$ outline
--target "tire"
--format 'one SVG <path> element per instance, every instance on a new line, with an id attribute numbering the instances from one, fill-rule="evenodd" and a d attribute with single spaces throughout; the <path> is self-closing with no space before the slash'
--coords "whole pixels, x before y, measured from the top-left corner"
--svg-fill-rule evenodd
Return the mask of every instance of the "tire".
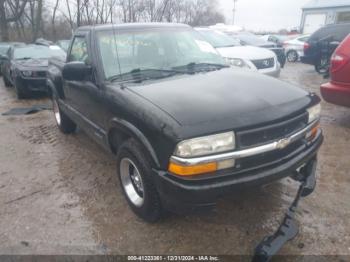
<path id="1" fill-rule="evenodd" d="M 62 111 L 59 106 L 58 99 L 56 95 L 53 95 L 52 97 L 53 111 L 56 123 L 61 132 L 65 134 L 69 134 L 75 132 L 77 127 L 75 123 L 63 112 Z"/>
<path id="2" fill-rule="evenodd" d="M 16 79 L 15 78 L 15 83 L 14 85 L 18 100 L 19 99 L 23 99 L 28 97 L 28 93 L 27 92 L 23 86 L 22 83 L 21 83 Z"/>
<path id="3" fill-rule="evenodd" d="M 287 58 L 288 62 L 297 62 L 299 58 L 298 54 L 295 50 L 291 50 L 287 52 Z"/>
<path id="4" fill-rule="evenodd" d="M 129 205 L 135 214 L 146 222 L 153 223 L 158 221 L 162 215 L 162 208 L 160 198 L 153 181 L 151 170 L 151 159 L 135 139 L 129 139 L 120 146 L 117 155 L 117 172 L 121 188 L 126 199 Z"/>
<path id="5" fill-rule="evenodd" d="M 329 69 L 329 63 L 328 59 L 324 58 L 321 58 L 316 62 L 315 67 L 316 72 L 318 72 L 320 74 L 324 74 L 328 73 Z"/>
<path id="6" fill-rule="evenodd" d="M 3 75 L 3 80 L 5 87 L 11 87 L 12 85 L 10 81 L 9 81 L 5 75 Z"/>

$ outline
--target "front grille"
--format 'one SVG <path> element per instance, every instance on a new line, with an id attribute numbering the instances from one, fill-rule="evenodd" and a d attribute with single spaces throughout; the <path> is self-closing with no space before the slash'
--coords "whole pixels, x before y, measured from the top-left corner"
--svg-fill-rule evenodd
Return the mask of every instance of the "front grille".
<path id="1" fill-rule="evenodd" d="M 264 144 L 283 138 L 287 137 L 296 132 L 306 127 L 308 120 L 308 114 L 304 113 L 293 118 L 285 121 L 270 125 L 259 128 L 243 131 L 237 132 L 236 136 L 237 138 L 237 144 L 240 149 L 257 146 L 263 144 Z"/>
<path id="2" fill-rule="evenodd" d="M 252 60 L 252 62 L 258 70 L 259 69 L 265 69 L 274 67 L 275 63 L 274 58 L 270 58 L 268 59 Z"/>
<path id="3" fill-rule="evenodd" d="M 280 161 L 291 158 L 302 151 L 305 147 L 303 140 L 300 140 L 295 142 L 283 149 L 269 152 L 253 156 L 244 158 L 237 160 L 236 164 L 236 168 L 241 169 L 239 170 L 253 169 L 257 167 L 264 168 L 262 167 L 267 166 L 275 164 Z"/>
<path id="4" fill-rule="evenodd" d="M 34 71 L 32 75 L 32 77 L 46 77 L 46 71 Z"/>

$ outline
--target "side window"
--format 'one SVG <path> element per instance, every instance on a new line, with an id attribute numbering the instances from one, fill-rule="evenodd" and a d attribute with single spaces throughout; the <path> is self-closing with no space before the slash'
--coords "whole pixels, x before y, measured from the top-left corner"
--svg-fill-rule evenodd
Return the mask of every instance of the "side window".
<path id="1" fill-rule="evenodd" d="M 316 41 L 325 40 L 325 38 L 332 37 L 332 27 L 324 27 L 322 28 L 321 28 L 312 35 L 309 40 L 312 42 L 312 41 Z"/>
<path id="2" fill-rule="evenodd" d="M 268 41 L 271 42 L 277 43 L 278 42 L 277 38 L 273 36 L 269 36 Z"/>
<path id="3" fill-rule="evenodd" d="M 303 37 L 298 39 L 300 40 L 298 41 L 305 42 L 310 38 L 308 37 Z"/>
<path id="4" fill-rule="evenodd" d="M 76 36 L 78 37 L 74 37 L 74 38 L 71 50 L 68 61 L 70 62 L 75 61 L 83 62 L 87 62 L 88 58 L 87 42 L 85 37 L 83 36 Z"/>

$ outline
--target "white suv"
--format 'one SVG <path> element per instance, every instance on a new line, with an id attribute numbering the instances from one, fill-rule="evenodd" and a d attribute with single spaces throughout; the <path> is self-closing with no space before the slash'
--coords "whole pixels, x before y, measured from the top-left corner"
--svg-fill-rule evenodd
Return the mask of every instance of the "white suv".
<path id="1" fill-rule="evenodd" d="M 208 28 L 195 28 L 207 42 L 211 44 L 231 65 L 252 70 L 268 75 L 275 77 L 279 77 L 281 68 L 277 58 L 276 54 L 268 49 L 250 46 L 242 46 L 239 41 L 234 39 L 219 31 L 212 30 Z"/>

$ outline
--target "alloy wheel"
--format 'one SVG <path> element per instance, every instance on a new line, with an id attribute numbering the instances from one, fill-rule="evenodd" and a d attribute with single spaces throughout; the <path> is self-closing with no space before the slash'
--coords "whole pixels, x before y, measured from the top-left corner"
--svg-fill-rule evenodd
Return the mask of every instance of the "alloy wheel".
<path id="1" fill-rule="evenodd" d="M 143 183 L 142 178 L 138 169 L 134 162 L 131 159 L 127 158 L 123 158 L 120 163 L 120 174 L 122 185 L 126 194 L 129 199 L 135 206 L 139 207 L 143 205 L 144 201 L 144 187 Z"/>

